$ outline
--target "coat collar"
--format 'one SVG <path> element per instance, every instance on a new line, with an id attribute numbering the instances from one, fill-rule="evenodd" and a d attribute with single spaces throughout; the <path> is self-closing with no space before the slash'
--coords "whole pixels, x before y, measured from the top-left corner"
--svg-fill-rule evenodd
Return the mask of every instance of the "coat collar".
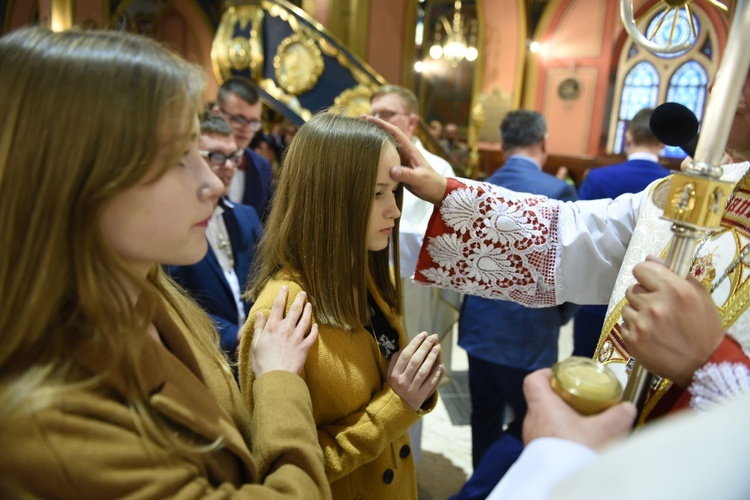
<path id="1" fill-rule="evenodd" d="M 200 349 L 186 334 L 187 329 L 178 315 L 163 308 L 157 314 L 154 322 L 165 345 L 161 345 L 149 337 L 145 338 L 138 367 L 140 377 L 151 406 L 168 419 L 202 437 L 209 443 L 221 438 L 224 448 L 234 453 L 245 463 L 251 475 L 255 476 L 253 461 L 239 428 L 248 426 L 242 419 L 249 418 L 243 407 L 240 395 L 232 375 L 208 357 L 201 354 Z M 122 373 L 109 370 L 111 356 L 91 350 L 79 358 L 79 364 L 86 370 L 103 376 L 103 384 L 124 396 L 127 392 L 125 380 Z M 218 402 L 223 400 L 225 407 Z"/>
<path id="2" fill-rule="evenodd" d="M 527 167 L 532 167 L 541 172 L 543 167 L 532 158 L 528 156 L 521 154 L 514 154 L 507 158 L 506 163 L 507 164 L 519 167 L 522 166 Z"/>

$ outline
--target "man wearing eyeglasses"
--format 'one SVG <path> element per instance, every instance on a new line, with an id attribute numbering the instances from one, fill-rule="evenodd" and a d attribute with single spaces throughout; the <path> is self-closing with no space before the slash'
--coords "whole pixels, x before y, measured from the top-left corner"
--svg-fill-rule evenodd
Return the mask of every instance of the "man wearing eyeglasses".
<path id="1" fill-rule="evenodd" d="M 410 278 L 413 272 L 433 207 L 409 192 L 404 191 L 399 233 L 401 279 L 404 299 L 403 316 L 405 332 L 412 339 L 421 332 L 437 333 L 442 337 L 450 329 L 457 318 L 457 311 L 460 301 L 460 294 L 435 288 L 416 286 Z M 415 134 L 419 119 L 417 98 L 411 90 L 397 85 L 386 85 L 377 90 L 371 98 L 371 114 L 376 116 L 398 127 L 411 139 L 433 168 L 445 176 L 455 176 L 453 169 L 447 161 L 427 151 Z M 410 429 L 410 438 L 415 462 L 419 461 L 421 454 L 421 420 Z M 447 346 L 443 346 L 444 351 L 449 353 L 450 342 Z"/>
<path id="2" fill-rule="evenodd" d="M 244 157 L 238 168 L 228 194 L 230 200 L 252 206 L 261 218 L 265 219 L 272 195 L 272 168 L 269 161 L 249 148 L 250 143 L 262 126 L 262 104 L 258 90 L 253 81 L 240 77 L 231 77 L 221 85 L 213 111 L 220 114 L 231 124 L 232 134 L 238 148 L 244 151 Z"/>
<path id="3" fill-rule="evenodd" d="M 262 232 L 261 222 L 254 207 L 232 202 L 226 197 L 235 175 L 237 165 L 243 161 L 244 151 L 237 148 L 230 124 L 218 114 L 207 113 L 201 117 L 199 146 L 201 155 L 225 186 L 225 192 L 219 200 L 206 232 L 209 248 L 205 257 L 198 263 L 188 266 L 169 266 L 168 271 L 176 281 L 182 285 L 211 316 L 219 331 L 221 346 L 230 359 L 234 359 L 234 355 L 239 343 L 239 333 L 251 305 L 242 298 L 250 268 L 255 254 L 255 249 Z"/>

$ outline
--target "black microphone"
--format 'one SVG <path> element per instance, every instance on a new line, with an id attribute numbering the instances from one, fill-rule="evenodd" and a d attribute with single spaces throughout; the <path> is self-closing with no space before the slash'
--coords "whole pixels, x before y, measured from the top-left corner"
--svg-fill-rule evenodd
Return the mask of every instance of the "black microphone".
<path id="1" fill-rule="evenodd" d="M 679 146 L 689 157 L 694 157 L 699 136 L 698 131 L 699 125 L 698 120 L 694 113 L 686 107 L 680 104 L 672 102 L 666 102 L 656 107 L 652 113 L 649 123 L 650 128 L 655 137 L 664 144 L 671 146 Z"/>

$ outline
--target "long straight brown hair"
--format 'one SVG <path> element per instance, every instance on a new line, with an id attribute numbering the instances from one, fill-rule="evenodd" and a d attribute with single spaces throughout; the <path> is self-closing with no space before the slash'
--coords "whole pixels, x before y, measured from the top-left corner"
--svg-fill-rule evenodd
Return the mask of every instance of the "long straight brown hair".
<path id="1" fill-rule="evenodd" d="M 182 320 L 186 331 L 224 369 L 208 317 L 173 286 L 156 264 L 146 280 L 133 276 L 102 235 L 100 217 L 112 198 L 145 179 L 157 178 L 183 156 L 204 88 L 203 72 L 145 37 L 114 32 L 70 31 L 58 33 L 29 27 L 0 38 L 0 266 L 0 424 L 17 410 L 34 411 L 57 403 L 66 391 L 96 385 L 106 374 L 93 375 L 78 369 L 78 361 L 94 352 L 108 360 L 109 370 L 125 379 L 128 399 L 140 428 L 156 440 L 181 448 L 166 425 L 150 407 L 137 369 L 148 324 L 162 306 Z M 166 161 L 155 166 L 156 153 L 167 147 Z M 126 289 L 138 292 L 139 302 L 134 305 Z"/>
<path id="2" fill-rule="evenodd" d="M 301 127 L 292 141 L 282 163 L 279 183 L 255 263 L 252 283 L 248 295 L 255 300 L 269 279 L 278 271 L 282 270 L 290 274 L 308 294 L 318 322 L 349 330 L 367 323 L 367 279 L 371 276 L 382 296 L 396 314 L 401 314 L 401 282 L 392 277 L 401 275 L 398 268 L 398 218 L 388 248 L 373 253 L 367 250 L 367 226 L 374 198 L 381 150 L 385 144 L 396 144 L 389 134 L 364 120 L 326 113 L 315 116 Z M 399 187 L 396 195 L 399 208 L 402 202 L 403 188 Z"/>

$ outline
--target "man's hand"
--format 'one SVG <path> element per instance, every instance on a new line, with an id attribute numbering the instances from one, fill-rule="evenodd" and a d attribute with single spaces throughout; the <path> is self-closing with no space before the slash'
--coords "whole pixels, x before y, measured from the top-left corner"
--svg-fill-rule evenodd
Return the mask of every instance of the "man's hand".
<path id="1" fill-rule="evenodd" d="M 398 127 L 378 118 L 363 114 L 364 119 L 375 124 L 392 135 L 401 147 L 406 159 L 407 166 L 393 166 L 390 172 L 392 179 L 404 184 L 410 191 L 420 198 L 433 204 L 442 200 L 447 184 L 446 179 L 434 170 L 411 141 Z"/>
<path id="2" fill-rule="evenodd" d="M 318 324 L 312 324 L 312 305 L 306 302 L 306 292 L 298 293 L 286 317 L 284 315 L 288 292 L 287 287 L 282 287 L 274 301 L 268 319 L 261 313 L 257 313 L 252 344 L 252 370 L 256 379 L 268 372 L 275 370 L 285 370 L 299 374 L 304 366 L 308 352 L 316 340 L 318 333 Z"/>
<path id="3" fill-rule="evenodd" d="M 625 436 L 631 428 L 636 416 L 636 409 L 630 402 L 620 403 L 599 414 L 591 416 L 582 416 L 570 407 L 552 388 L 550 383 L 551 369 L 542 369 L 532 373 L 525 378 L 523 388 L 528 408 L 523 424 L 523 439 L 525 444 L 542 437 L 554 437 L 577 442 L 594 449 L 599 448 L 611 441 Z"/>
<path id="4" fill-rule="evenodd" d="M 686 279 L 675 274 L 654 257 L 649 255 L 646 261 L 635 266 L 632 273 L 638 282 L 627 289 L 626 296 L 628 303 L 622 310 L 623 323 L 622 335 L 632 355 L 651 372 L 670 379 L 683 388 L 690 384 L 694 371 L 702 366 L 719 346 L 725 335 L 721 319 L 706 288 L 691 276 Z"/>

